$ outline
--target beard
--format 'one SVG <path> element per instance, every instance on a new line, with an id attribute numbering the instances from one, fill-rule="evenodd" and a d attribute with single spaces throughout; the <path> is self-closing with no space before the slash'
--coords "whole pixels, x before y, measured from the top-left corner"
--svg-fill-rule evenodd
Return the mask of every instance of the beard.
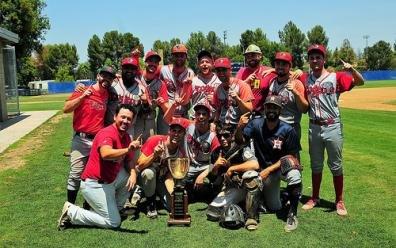
<path id="1" fill-rule="evenodd" d="M 265 113 L 266 119 L 271 122 L 274 122 L 278 120 L 280 115 L 281 114 L 273 111 L 268 111 L 266 112 Z"/>
<path id="2" fill-rule="evenodd" d="M 135 74 L 131 73 L 127 72 L 129 73 L 122 73 L 122 78 L 124 85 L 129 86 L 133 84 L 135 76 Z"/>
<path id="3" fill-rule="evenodd" d="M 250 60 L 248 63 L 249 67 L 256 68 L 260 63 L 260 61 L 258 60 Z"/>

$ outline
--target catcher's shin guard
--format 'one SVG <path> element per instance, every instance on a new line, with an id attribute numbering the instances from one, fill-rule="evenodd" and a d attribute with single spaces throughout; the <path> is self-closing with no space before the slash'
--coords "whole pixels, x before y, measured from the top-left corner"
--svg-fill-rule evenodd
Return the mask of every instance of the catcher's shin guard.
<path id="1" fill-rule="evenodd" d="M 258 210 L 260 202 L 261 184 L 261 180 L 257 177 L 252 178 L 244 179 L 244 184 L 243 182 L 244 187 L 247 191 L 246 200 L 246 207 L 247 217 L 253 219 L 258 220 Z"/>
<path id="2" fill-rule="evenodd" d="M 297 216 L 297 210 L 299 201 L 301 196 L 302 188 L 302 183 L 297 183 L 299 184 L 288 185 L 286 189 L 288 193 L 289 197 L 290 205 L 289 215 L 290 214 L 292 213 L 295 216 Z"/>

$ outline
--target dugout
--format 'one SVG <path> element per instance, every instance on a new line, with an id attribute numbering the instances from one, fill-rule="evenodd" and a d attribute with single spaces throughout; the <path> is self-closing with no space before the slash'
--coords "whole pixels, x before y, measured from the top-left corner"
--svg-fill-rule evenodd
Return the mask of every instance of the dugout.
<path id="1" fill-rule="evenodd" d="M 15 48 L 13 45 L 19 43 L 19 36 L 16 34 L 3 28 L 0 28 L 0 122 L 6 121 L 10 115 L 16 115 L 20 114 L 19 107 L 18 90 L 17 86 L 16 73 L 16 65 Z"/>

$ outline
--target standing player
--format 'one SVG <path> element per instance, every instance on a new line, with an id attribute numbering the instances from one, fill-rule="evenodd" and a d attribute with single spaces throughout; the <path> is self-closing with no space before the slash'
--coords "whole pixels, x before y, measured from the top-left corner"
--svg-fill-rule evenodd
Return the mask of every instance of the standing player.
<path id="1" fill-rule="evenodd" d="M 104 121 L 108 96 L 108 89 L 115 76 L 114 70 L 110 67 L 102 67 L 99 71 L 94 85 L 85 88 L 80 92 L 74 92 L 66 102 L 63 109 L 64 113 L 68 113 L 73 112 L 73 123 L 74 135 L 72 141 L 71 153 L 70 157 L 71 167 L 68 179 L 67 192 L 67 199 L 71 204 L 76 202 L 77 193 L 80 187 L 80 176 L 87 163 L 93 140 L 97 132 L 104 127 Z"/>
<path id="2" fill-rule="evenodd" d="M 81 177 L 81 190 L 84 197 L 89 204 L 92 210 L 87 210 L 79 207 L 69 202 L 65 202 L 61 216 L 58 222 L 58 230 L 62 230 L 72 225 L 95 226 L 105 228 L 118 228 L 121 223 L 121 218 L 119 212 L 128 196 L 129 192 L 134 186 L 136 182 L 136 172 L 133 164 L 131 163 L 133 154 L 131 151 L 140 148 L 140 140 L 131 141 L 127 131 L 131 124 L 135 111 L 131 105 L 119 105 L 116 109 L 113 124 L 100 130 L 97 134 L 93 142 L 92 147 L 87 165 Z M 130 175 L 125 171 L 124 163 L 128 164 L 130 171 Z"/>
<path id="3" fill-rule="evenodd" d="M 309 129 L 309 149 L 312 173 L 312 197 L 302 208 L 308 211 L 319 204 L 319 195 L 322 176 L 324 157 L 324 150 L 327 150 L 328 159 L 327 163 L 333 175 L 333 183 L 336 197 L 335 201 L 337 214 L 341 216 L 347 215 L 347 211 L 343 200 L 343 178 L 342 155 L 343 139 L 341 119 L 338 104 L 338 99 L 340 94 L 351 89 L 356 85 L 364 85 L 364 80 L 361 74 L 357 71 L 348 63 L 343 62 L 344 67 L 350 74 L 343 72 L 328 72 L 324 67 L 326 56 L 326 50 L 323 45 L 313 44 L 308 49 L 308 56 L 311 72 L 305 75 L 304 81 L 306 85 L 309 104 L 309 116 L 310 120 Z"/>
<path id="4" fill-rule="evenodd" d="M 176 44 L 172 49 L 172 64 L 167 65 L 162 67 L 161 70 L 160 77 L 166 84 L 168 92 L 169 101 L 172 105 L 176 98 L 182 98 L 184 99 L 181 105 L 176 109 L 175 114 L 178 117 L 187 117 L 189 99 L 181 96 L 186 95 L 191 96 L 191 83 L 194 76 L 194 72 L 186 66 L 187 58 L 187 48 L 182 44 Z M 159 134 L 166 134 L 168 130 L 168 126 L 163 120 L 164 112 L 160 111 L 157 125 L 157 129 Z"/>
<path id="5" fill-rule="evenodd" d="M 253 110 L 257 113 L 261 112 L 263 105 L 263 103 L 268 93 L 269 82 L 277 75 L 273 73 L 273 68 L 261 65 L 261 63 L 263 56 L 261 51 L 259 47 L 253 44 L 252 44 L 247 47 L 244 54 L 246 66 L 241 68 L 236 75 L 236 78 L 241 79 L 251 87 L 254 96 L 253 105 Z"/>
<path id="6" fill-rule="evenodd" d="M 215 121 L 218 121 L 222 125 L 226 124 L 237 125 L 240 117 L 244 113 L 252 111 L 253 107 L 252 102 L 255 99 L 250 88 L 247 84 L 237 78 L 231 77 L 231 61 L 227 58 L 220 58 L 215 61 L 215 67 L 216 73 L 222 83 L 218 86 L 213 98 L 213 106 L 215 107 L 216 111 Z"/>
<path id="7" fill-rule="evenodd" d="M 290 78 L 290 71 L 292 64 L 292 55 L 287 52 L 277 52 L 275 56 L 275 69 L 277 76 L 270 82 L 269 91 L 269 96 L 273 95 L 277 95 L 281 97 L 283 106 L 279 119 L 287 123 L 293 127 L 297 134 L 299 142 L 301 138 L 301 128 L 300 124 L 302 113 L 305 113 L 308 109 L 308 103 L 305 97 L 305 89 L 303 84 L 300 80 Z"/>
<path id="8" fill-rule="evenodd" d="M 191 102 L 192 108 L 191 106 L 192 112 L 190 109 L 190 117 L 192 120 L 195 116 L 194 111 L 195 106 L 202 101 L 207 101 L 211 103 L 213 99 L 213 96 L 217 88 L 221 83 L 221 82 L 215 73 L 213 73 L 213 58 L 209 51 L 202 50 L 197 56 L 198 60 L 198 65 L 199 71 L 198 75 L 193 78 L 192 83 L 192 91 Z"/>
<path id="9" fill-rule="evenodd" d="M 236 140 L 246 142 L 253 138 L 254 151 L 260 165 L 260 172 L 259 177 L 262 181 L 262 194 L 265 205 L 270 211 L 277 211 L 281 209 L 280 192 L 280 181 L 281 179 L 287 182 L 287 189 L 290 203 L 290 207 L 287 218 L 286 224 L 284 228 L 287 233 L 296 229 L 298 225 L 297 216 L 297 208 L 302 189 L 302 183 L 300 170 L 300 166 L 296 158 L 296 154 L 301 150 L 301 147 L 294 129 L 286 123 L 279 120 L 282 107 L 281 97 L 277 96 L 267 96 L 264 107 L 265 117 L 255 118 L 248 123 L 248 114 L 243 115 L 240 120 L 236 134 Z M 250 197 L 252 203 L 247 210 L 248 218 L 245 225 L 248 230 L 257 230 L 258 210 L 260 194 L 257 189 L 256 191 L 248 191 L 248 197 Z"/>

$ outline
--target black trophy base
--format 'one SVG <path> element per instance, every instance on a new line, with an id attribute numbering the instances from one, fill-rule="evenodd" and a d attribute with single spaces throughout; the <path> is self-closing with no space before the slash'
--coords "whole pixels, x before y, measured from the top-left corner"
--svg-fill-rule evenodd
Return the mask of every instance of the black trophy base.
<path id="1" fill-rule="evenodd" d="M 168 226 L 179 225 L 190 226 L 191 224 L 191 217 L 188 213 L 188 197 L 186 191 L 183 189 L 175 187 L 175 189 L 171 197 L 171 212 L 169 216 L 168 222 Z"/>

